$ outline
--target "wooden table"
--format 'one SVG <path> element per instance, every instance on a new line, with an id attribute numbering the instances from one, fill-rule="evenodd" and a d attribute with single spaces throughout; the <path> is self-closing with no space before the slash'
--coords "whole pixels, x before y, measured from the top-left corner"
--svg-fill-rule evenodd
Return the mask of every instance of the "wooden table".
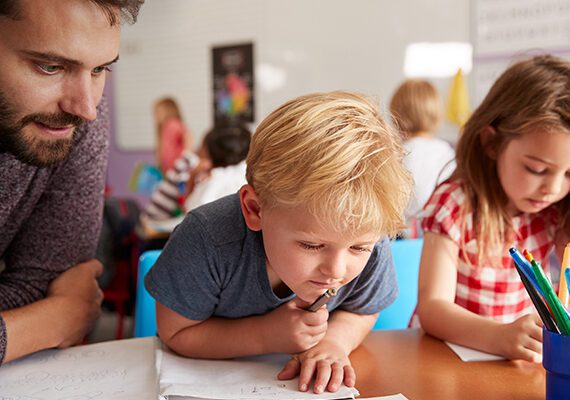
<path id="1" fill-rule="evenodd" d="M 497 400 L 536 400 L 545 398 L 545 372 L 542 365 L 519 361 L 462 362 L 443 342 L 428 335 L 417 329 L 408 330 L 378 331 L 371 332 L 360 347 L 354 351 L 350 357 L 357 374 L 356 388 L 360 391 L 361 397 L 371 397 L 401 393 L 411 400 L 429 399 L 434 400 L 458 399 Z"/>

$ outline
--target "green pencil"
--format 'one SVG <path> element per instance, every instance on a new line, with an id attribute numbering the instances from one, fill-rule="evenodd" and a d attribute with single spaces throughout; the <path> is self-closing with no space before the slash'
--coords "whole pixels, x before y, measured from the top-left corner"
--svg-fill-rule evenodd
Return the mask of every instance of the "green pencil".
<path id="1" fill-rule="evenodd" d="M 525 257 L 531 264 L 539 285 L 544 293 L 545 298 L 553 313 L 558 326 L 562 334 L 566 335 L 570 335 L 570 322 L 562 306 L 542 268 L 534 259 L 528 250 L 524 249 L 523 253 Z"/>

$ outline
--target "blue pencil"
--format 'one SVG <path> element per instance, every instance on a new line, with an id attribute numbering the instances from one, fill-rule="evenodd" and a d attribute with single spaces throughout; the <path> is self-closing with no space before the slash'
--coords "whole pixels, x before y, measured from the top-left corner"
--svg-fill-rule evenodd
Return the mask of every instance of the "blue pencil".
<path id="1" fill-rule="evenodd" d="M 561 333 L 559 328 L 554 319 L 550 313 L 546 304 L 543 298 L 538 292 L 534 286 L 526 277 L 519 266 L 515 261 L 515 265 L 518 273 L 536 309 L 546 328 L 550 331 L 559 334 Z"/>
<path id="2" fill-rule="evenodd" d="M 543 298 L 545 296 L 532 269 L 531 264 L 524 257 L 515 247 L 510 247 L 509 252 L 515 263 L 521 270 L 526 277 L 538 291 Z"/>

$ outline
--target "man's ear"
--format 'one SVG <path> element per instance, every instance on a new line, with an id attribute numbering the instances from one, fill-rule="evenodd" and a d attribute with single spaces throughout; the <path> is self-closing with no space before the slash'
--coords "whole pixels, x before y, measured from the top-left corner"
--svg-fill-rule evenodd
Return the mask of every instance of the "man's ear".
<path id="1" fill-rule="evenodd" d="M 496 160 L 498 156 L 498 150 L 496 146 L 496 131 L 494 127 L 488 125 L 483 128 L 480 135 L 480 138 L 483 149 L 488 157 L 493 160 Z"/>
<path id="2" fill-rule="evenodd" d="M 254 231 L 261 231 L 261 203 L 254 189 L 251 185 L 247 184 L 241 187 L 239 194 L 240 196 L 240 203 L 242 211 L 246 224 L 248 228 Z"/>

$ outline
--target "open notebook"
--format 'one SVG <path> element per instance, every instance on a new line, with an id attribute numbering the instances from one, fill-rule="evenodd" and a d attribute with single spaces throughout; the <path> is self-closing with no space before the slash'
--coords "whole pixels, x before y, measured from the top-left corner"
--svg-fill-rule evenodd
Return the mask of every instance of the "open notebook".
<path id="1" fill-rule="evenodd" d="M 278 354 L 224 361 L 186 359 L 162 349 L 157 338 L 139 338 L 86 345 L 63 350 L 47 350 L 7 364 L 0 369 L 0 399 L 13 399 L 53 400 L 58 399 L 151 400 L 166 399 L 171 400 L 194 399 L 328 399 L 353 398 L 358 395 L 358 391 L 352 388 L 344 387 L 336 393 L 313 394 L 298 392 L 297 380 L 279 381 L 275 377 L 288 359 L 288 355 Z M 384 399 L 405 399 L 401 394 Z"/>

